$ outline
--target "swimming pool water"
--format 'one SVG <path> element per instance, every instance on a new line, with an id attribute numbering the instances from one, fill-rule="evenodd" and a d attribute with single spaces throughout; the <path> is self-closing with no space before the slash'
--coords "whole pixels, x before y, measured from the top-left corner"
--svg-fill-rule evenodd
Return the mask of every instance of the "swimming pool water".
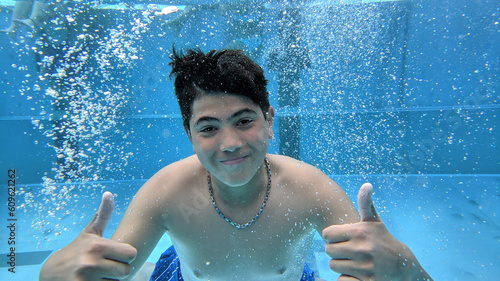
<path id="1" fill-rule="evenodd" d="M 193 6 L 193 1 L 162 1 L 157 6 L 179 5 L 179 13 L 156 16 L 153 7 L 144 4 L 118 5 L 111 1 L 89 6 L 72 5 L 73 14 L 64 18 L 71 32 L 66 43 L 41 40 L 24 27 L 14 37 L 0 32 L 0 169 L 2 184 L 0 219 L 8 227 L 7 170 L 16 170 L 16 274 L 8 272 L 9 232 L 0 232 L 0 280 L 35 280 L 42 263 L 48 254 L 69 243 L 91 219 L 104 190 L 116 193 L 117 211 L 105 235 L 110 236 L 131 198 L 142 184 L 160 168 L 193 152 L 183 130 L 169 75 L 168 58 L 173 43 L 179 48 L 198 47 L 204 50 L 228 47 L 242 48 L 264 67 L 268 79 L 271 103 L 276 109 L 275 136 L 269 152 L 290 155 L 317 166 L 340 184 L 354 201 L 359 187 L 366 181 L 373 182 L 375 203 L 382 218 L 393 235 L 409 246 L 435 280 L 496 280 L 500 274 L 499 163 L 498 139 L 500 26 L 498 1 L 433 0 L 387 1 L 253 1 L 249 4 L 229 1 L 203 1 L 203 6 Z M 329 270 L 321 239 L 317 235 L 307 261 L 323 279 L 335 280 L 335 274 Z M 10 21 L 12 1 L 0 2 L 0 28 L 8 27 Z M 148 260 L 152 262 L 171 244 L 166 235 Z M 57 55 L 76 54 L 66 61 Z"/>
<path id="2" fill-rule="evenodd" d="M 396 176 L 375 175 L 371 176 L 333 176 L 332 178 L 347 191 L 352 200 L 355 200 L 358 187 L 366 181 L 372 182 L 374 186 L 374 200 L 380 216 L 392 234 L 410 247 L 419 260 L 435 280 L 495 280 L 499 273 L 498 265 L 499 241 L 499 218 L 500 207 L 496 202 L 498 198 L 500 177 L 492 175 L 477 176 L 467 175 L 412 175 Z M 46 220 L 53 225 L 45 227 L 43 234 L 32 226 L 32 222 L 38 214 L 20 214 L 19 233 L 24 233 L 18 236 L 19 254 L 26 254 L 20 260 L 27 265 L 17 267 L 15 278 L 5 271 L 3 255 L 0 275 L 3 280 L 36 280 L 42 261 L 40 257 L 69 243 L 90 220 L 99 203 L 99 199 L 82 196 L 81 200 L 69 207 L 71 214 L 61 221 L 51 218 Z M 104 188 L 117 194 L 116 202 L 117 210 L 104 236 L 109 237 L 118 223 L 130 198 L 122 195 L 124 190 L 139 188 L 145 181 L 136 181 L 108 182 L 97 183 Z M 328 265 L 329 258 L 324 254 L 324 243 L 317 234 L 307 261 L 319 277 L 329 280 L 336 280 L 337 275 L 329 270 Z M 166 234 L 147 260 L 154 263 L 161 254 L 171 243 Z M 55 223 L 65 224 L 69 228 L 56 235 Z M 7 233 L 2 231 L 0 238 L 5 241 Z M 2 252 L 5 252 L 5 245 L 1 245 Z M 40 187 L 31 186 L 34 190 Z"/>

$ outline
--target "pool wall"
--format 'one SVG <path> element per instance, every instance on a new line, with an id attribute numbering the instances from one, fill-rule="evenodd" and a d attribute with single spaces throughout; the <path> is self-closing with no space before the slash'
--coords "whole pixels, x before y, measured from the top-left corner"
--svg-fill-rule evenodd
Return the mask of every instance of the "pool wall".
<path id="1" fill-rule="evenodd" d="M 262 24 L 259 38 L 240 38 L 226 31 L 231 30 L 226 17 L 215 10 L 204 10 L 186 21 L 177 35 L 153 21 L 146 32 L 130 40 L 140 48 L 140 59 L 130 66 L 129 73 L 112 73 L 113 81 L 107 81 L 127 89 L 123 96 L 128 102 L 117 115 L 117 129 L 129 133 L 125 150 L 132 153 L 126 166 L 109 174 L 100 174 L 102 179 L 148 178 L 159 168 L 191 153 L 182 128 L 167 65 L 172 43 L 179 48 L 199 47 L 205 50 L 230 46 L 233 40 L 250 50 L 261 48 L 255 59 L 265 67 L 270 82 L 269 91 L 278 116 L 275 130 L 281 129 L 273 148 L 275 152 L 283 151 L 284 143 L 279 140 L 287 135 L 279 121 L 286 122 L 288 116 L 299 116 L 295 140 L 297 146 L 285 153 L 317 165 L 328 174 L 496 174 L 499 168 L 496 124 L 498 111 L 498 43 L 499 35 L 495 1 L 482 1 L 476 5 L 469 5 L 467 1 L 397 1 L 372 4 L 303 7 L 297 15 L 301 21 L 297 27 L 300 37 L 297 42 L 308 53 L 309 65 L 297 70 L 301 74 L 296 82 L 300 99 L 295 105 L 281 101 L 287 97 L 280 96 L 279 66 L 273 66 L 270 57 L 276 54 L 286 54 L 287 50 L 279 24 L 287 20 L 279 17 L 287 8 L 273 7 L 258 11 L 258 19 Z M 2 156 L 0 168 L 17 167 L 20 180 L 24 183 L 39 183 L 41 177 L 53 167 L 54 151 L 47 145 L 47 139 L 32 123 L 32 119 L 48 120 L 41 107 L 50 108 L 50 101 L 43 94 L 47 81 L 38 81 L 34 54 L 23 43 L 13 42 L 2 34 L 0 70 L 2 74 L 1 118 L 0 126 L 6 137 L 2 139 Z M 134 27 L 130 17 L 137 15 L 130 10 L 101 10 L 100 27 L 109 29 L 119 25 L 125 31 Z M 114 142 L 124 142 L 117 133 L 107 138 Z M 228 15 L 234 21 L 243 19 Z"/>

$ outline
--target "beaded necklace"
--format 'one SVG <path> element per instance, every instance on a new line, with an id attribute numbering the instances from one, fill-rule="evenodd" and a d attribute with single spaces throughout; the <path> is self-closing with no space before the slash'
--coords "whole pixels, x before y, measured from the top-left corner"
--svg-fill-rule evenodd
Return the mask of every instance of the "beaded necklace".
<path id="1" fill-rule="evenodd" d="M 240 224 L 233 221 L 228 217 L 222 213 L 222 212 L 218 207 L 214 198 L 213 189 L 211 181 L 211 176 L 209 172 L 208 173 L 207 180 L 209 192 L 211 199 L 213 205 L 218 214 L 227 222 L 233 226 L 239 229 L 243 229 L 248 227 L 254 223 L 258 219 L 267 203 L 269 197 L 271 186 L 271 171 L 269 162 L 267 158 L 264 159 L 268 174 L 268 182 L 266 194 L 263 203 L 260 208 L 255 217 L 248 222 L 244 224 Z"/>

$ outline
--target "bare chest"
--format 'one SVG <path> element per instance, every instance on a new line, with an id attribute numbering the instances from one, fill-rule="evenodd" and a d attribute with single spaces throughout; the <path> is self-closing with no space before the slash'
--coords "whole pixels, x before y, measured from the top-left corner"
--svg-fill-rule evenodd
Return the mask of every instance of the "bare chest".
<path id="1" fill-rule="evenodd" d="M 169 233 L 180 259 L 183 277 L 188 280 L 299 280 L 302 273 L 305 259 L 313 237 L 313 227 L 309 220 L 311 215 L 291 198 L 278 200 L 279 194 L 275 193 L 276 198 L 271 197 L 268 204 L 253 225 L 244 229 L 238 229 L 226 222 L 215 210 L 211 202 L 202 196 L 188 198 L 184 203 L 179 202 L 178 211 L 169 215 Z M 249 218 L 254 216 L 250 213 Z"/>

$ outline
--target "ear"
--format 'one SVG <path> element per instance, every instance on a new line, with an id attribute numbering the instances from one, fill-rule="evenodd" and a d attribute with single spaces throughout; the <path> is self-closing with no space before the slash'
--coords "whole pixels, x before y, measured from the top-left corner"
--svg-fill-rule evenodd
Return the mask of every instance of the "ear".
<path id="1" fill-rule="evenodd" d="M 273 139 L 274 138 L 273 127 L 273 121 L 275 113 L 274 114 L 274 109 L 271 105 L 265 115 L 265 116 L 269 126 L 269 139 Z"/>
<path id="2" fill-rule="evenodd" d="M 191 143 L 192 144 L 193 144 L 191 132 L 189 128 L 185 126 L 184 125 L 184 129 Z M 194 145 L 193 147 L 193 151 L 196 155 L 196 152 L 194 148 Z"/>
<path id="3" fill-rule="evenodd" d="M 184 126 L 184 129 L 191 143 L 192 143 L 192 137 L 191 132 L 189 128 L 190 127 Z"/>

